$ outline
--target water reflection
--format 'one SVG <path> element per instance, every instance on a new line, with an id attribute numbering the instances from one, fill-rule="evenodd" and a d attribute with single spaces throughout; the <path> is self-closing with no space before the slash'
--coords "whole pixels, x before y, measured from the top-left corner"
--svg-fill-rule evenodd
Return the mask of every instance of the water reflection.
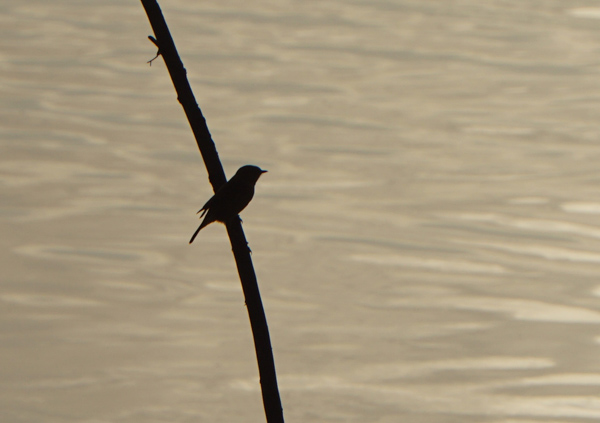
<path id="1" fill-rule="evenodd" d="M 242 164 L 258 163 L 271 171 L 244 214 L 244 225 L 251 245 L 270 325 L 286 417 L 289 421 L 524 422 L 599 418 L 598 389 L 600 227 L 598 223 L 598 82 L 595 57 L 600 43 L 597 7 L 560 8 L 541 1 L 508 5 L 461 0 L 450 5 L 407 0 L 304 3 L 174 1 L 162 5 L 229 176 Z M 223 227 L 210 224 L 191 248 L 186 244 L 197 223 L 194 213 L 211 192 L 198 152 L 162 63 L 146 64 L 155 52 L 146 37 L 151 31 L 139 3 L 6 2 L 0 24 L 0 176 L 2 184 L 0 309 L 2 372 L 0 408 L 6 422 L 258 421 L 263 418 L 253 348 L 239 284 Z"/>

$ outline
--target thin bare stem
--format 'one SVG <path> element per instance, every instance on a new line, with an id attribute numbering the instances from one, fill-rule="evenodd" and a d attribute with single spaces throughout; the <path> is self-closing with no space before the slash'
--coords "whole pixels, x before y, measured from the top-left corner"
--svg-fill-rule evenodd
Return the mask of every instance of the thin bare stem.
<path id="1" fill-rule="evenodd" d="M 264 406 L 267 423 L 284 423 L 283 412 L 278 388 L 274 361 L 267 323 L 258 285 L 246 238 L 239 219 L 231 219 L 226 225 L 241 282 L 250 320 L 254 341 L 259 371 Z M 157 54 L 163 57 L 176 91 L 178 99 L 184 110 L 195 137 L 208 172 L 210 182 L 215 192 L 226 182 L 226 177 L 215 146 L 203 115 L 197 103 L 187 78 L 187 73 L 179 56 L 161 10 L 156 0 L 141 0 L 155 35 L 148 38 L 159 48 Z"/>

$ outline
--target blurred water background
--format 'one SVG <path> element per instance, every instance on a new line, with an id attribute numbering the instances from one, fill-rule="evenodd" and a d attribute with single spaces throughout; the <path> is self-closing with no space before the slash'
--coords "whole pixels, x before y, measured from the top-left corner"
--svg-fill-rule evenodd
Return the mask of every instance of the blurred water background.
<path id="1" fill-rule="evenodd" d="M 597 1 L 521 0 L 517 1 L 331 0 L 312 1 L 164 0 L 160 2 L 229 176 L 248 162 L 269 169 L 243 216 L 269 322 L 287 422 L 519 423 L 596 421 L 600 420 L 600 6 Z M 264 422 L 252 340 L 238 278 L 223 225 L 209 225 L 191 247 L 187 242 L 198 223 L 195 213 L 211 194 L 204 167 L 161 58 L 148 65 L 155 52 L 145 12 L 138 1 L 3 0 L 0 9 L 0 409 L 4 423 Z"/>

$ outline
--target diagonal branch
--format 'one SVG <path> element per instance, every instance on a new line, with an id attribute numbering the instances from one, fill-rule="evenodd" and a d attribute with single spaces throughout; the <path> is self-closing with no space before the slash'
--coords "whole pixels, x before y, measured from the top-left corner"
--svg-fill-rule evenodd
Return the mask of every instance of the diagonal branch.
<path id="1" fill-rule="evenodd" d="M 254 341 L 259 370 L 260 380 L 267 423 L 284 423 L 283 414 L 277 383 L 274 360 L 266 318 L 253 265 L 245 235 L 238 219 L 231 219 L 226 225 L 242 286 L 249 315 Z M 184 110 L 195 137 L 208 172 L 210 182 L 215 192 L 226 182 L 225 174 L 206 122 L 189 84 L 187 73 L 179 56 L 161 10 L 156 0 L 141 0 L 155 35 L 149 39 L 159 48 L 157 55 L 162 55 L 177 93 L 178 99 Z"/>

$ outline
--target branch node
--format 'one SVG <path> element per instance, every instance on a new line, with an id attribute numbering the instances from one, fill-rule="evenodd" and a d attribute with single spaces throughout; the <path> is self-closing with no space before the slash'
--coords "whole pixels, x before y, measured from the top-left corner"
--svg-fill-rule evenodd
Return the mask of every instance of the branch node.
<path id="1" fill-rule="evenodd" d="M 150 35 L 148 38 L 158 49 L 155 57 L 148 61 L 146 62 L 151 66 L 153 61 L 157 59 L 161 54 L 161 51 L 158 42 L 154 37 Z"/>

